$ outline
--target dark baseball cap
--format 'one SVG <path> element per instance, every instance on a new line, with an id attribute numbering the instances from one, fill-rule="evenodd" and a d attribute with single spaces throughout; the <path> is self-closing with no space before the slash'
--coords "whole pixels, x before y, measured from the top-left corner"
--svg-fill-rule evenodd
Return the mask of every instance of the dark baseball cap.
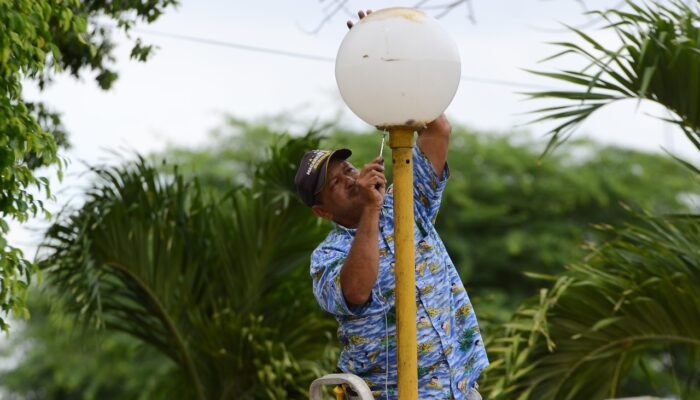
<path id="1" fill-rule="evenodd" d="M 295 184 L 297 191 L 303 202 L 310 207 L 314 205 L 315 201 L 315 195 L 321 191 L 326 181 L 327 174 L 327 170 L 330 160 L 335 159 L 345 160 L 353 153 L 347 148 L 333 150 L 313 150 L 306 152 L 301 161 L 295 177 Z"/>

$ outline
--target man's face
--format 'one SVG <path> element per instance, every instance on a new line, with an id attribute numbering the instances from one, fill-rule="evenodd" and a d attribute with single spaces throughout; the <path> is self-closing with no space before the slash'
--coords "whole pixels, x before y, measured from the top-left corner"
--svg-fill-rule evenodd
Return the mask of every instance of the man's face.
<path id="1" fill-rule="evenodd" d="M 347 225 L 353 225 L 361 210 L 359 202 L 359 188 L 355 185 L 360 173 L 351 163 L 346 160 L 335 159 L 330 161 L 327 172 L 326 181 L 321 191 L 316 195 L 317 203 L 312 208 L 317 215 Z"/>

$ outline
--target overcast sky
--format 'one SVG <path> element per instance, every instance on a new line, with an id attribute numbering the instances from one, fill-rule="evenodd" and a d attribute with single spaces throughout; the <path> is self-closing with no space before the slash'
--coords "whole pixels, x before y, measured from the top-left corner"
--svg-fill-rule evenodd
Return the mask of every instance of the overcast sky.
<path id="1" fill-rule="evenodd" d="M 333 59 L 345 32 L 350 10 L 412 5 L 416 1 L 348 1 L 346 7 L 317 30 L 326 12 L 336 4 L 330 0 L 262 1 L 184 0 L 178 8 L 170 11 L 154 24 L 133 33 L 160 48 L 146 64 L 128 60 L 130 47 L 126 41 L 117 50 L 119 79 L 110 91 L 102 92 L 89 77 L 80 82 L 68 77 L 59 77 L 53 86 L 41 93 L 28 84 L 25 95 L 29 99 L 42 99 L 62 113 L 72 147 L 64 156 L 73 161 L 66 171 L 69 178 L 53 187 L 59 194 L 59 202 L 50 208 L 57 209 L 69 199 L 75 199 L 68 188 L 75 185 L 78 175 L 84 168 L 80 161 L 92 163 L 108 156 L 106 149 L 127 148 L 146 153 L 160 149 L 166 144 L 196 145 L 205 141 L 209 131 L 220 125 L 226 113 L 243 118 L 254 118 L 289 111 L 303 119 L 328 118 L 345 109 L 335 83 L 333 62 L 294 58 L 176 39 L 154 33 L 183 35 L 216 41 L 296 52 Z M 475 23 L 469 22 L 467 6 L 455 9 L 440 21 L 456 41 L 461 53 L 463 79 L 453 102 L 446 112 L 451 121 L 483 130 L 500 131 L 519 130 L 527 118 L 521 114 L 537 106 L 516 92 L 527 90 L 527 84 L 553 87 L 556 83 L 534 77 L 521 69 L 560 69 L 577 67 L 573 59 L 537 65 L 537 61 L 558 50 L 545 42 L 569 40 L 574 37 L 562 29 L 561 22 L 573 25 L 584 24 L 591 20 L 583 14 L 582 2 L 571 0 L 521 0 L 499 1 L 473 0 Z M 602 142 L 658 151 L 662 145 L 683 154 L 694 155 L 689 144 L 677 129 L 644 114 L 664 115 L 663 110 L 653 104 L 626 102 L 601 110 L 577 132 L 578 137 L 591 136 Z M 38 235 L 14 223 L 10 241 L 32 254 Z M 604 8 L 616 5 L 618 0 L 586 1 L 587 6 Z M 364 123 L 347 111 L 343 120 L 352 126 L 365 127 Z M 545 143 L 546 126 L 526 127 Z M 595 36 L 611 44 L 612 35 L 603 33 Z M 432 0 L 427 5 L 445 3 Z"/>

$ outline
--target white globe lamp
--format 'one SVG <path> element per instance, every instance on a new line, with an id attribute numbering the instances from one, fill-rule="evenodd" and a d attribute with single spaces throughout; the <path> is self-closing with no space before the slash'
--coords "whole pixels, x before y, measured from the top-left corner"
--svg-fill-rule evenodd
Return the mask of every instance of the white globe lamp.
<path id="1" fill-rule="evenodd" d="M 342 98 L 352 111 L 363 120 L 376 127 L 409 126 L 416 128 L 424 126 L 442 114 L 452 100 L 458 88 L 461 72 L 461 63 L 457 47 L 448 34 L 435 19 L 418 10 L 407 8 L 389 8 L 374 12 L 362 19 L 350 29 L 341 44 L 336 58 L 335 75 Z"/>

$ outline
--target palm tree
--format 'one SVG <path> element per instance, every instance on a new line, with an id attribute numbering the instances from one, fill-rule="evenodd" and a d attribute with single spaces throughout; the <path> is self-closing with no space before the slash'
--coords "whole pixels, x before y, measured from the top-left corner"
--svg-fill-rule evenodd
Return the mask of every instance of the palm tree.
<path id="1" fill-rule="evenodd" d="M 604 224 L 599 227 L 616 235 L 616 239 L 598 246 L 590 246 L 586 259 L 567 267 L 568 271 L 558 277 L 530 274 L 554 282 L 549 289 L 541 289 L 540 296 L 524 303 L 489 349 L 497 358 L 490 368 L 485 385 L 492 399 L 600 399 L 619 395 L 622 387 L 641 371 L 651 380 L 654 368 L 658 374 L 670 369 L 675 394 L 684 399 L 700 397 L 696 372 L 700 355 L 700 216 L 687 214 L 658 216 L 638 212 L 636 222 L 616 228 Z M 565 49 L 551 58 L 571 53 L 585 57 L 591 63 L 581 71 L 534 72 L 541 75 L 578 86 L 578 90 L 528 93 L 534 99 L 557 99 L 566 104 L 534 111 L 542 116 L 534 122 L 553 120 L 562 123 L 549 132 L 553 134 L 545 153 L 563 141 L 592 113 L 612 102 L 630 98 L 652 100 L 664 106 L 676 116 L 670 121 L 680 126 L 690 141 L 700 150 L 700 15 L 689 6 L 677 1 L 666 7 L 654 2 L 653 6 L 640 6 L 628 0 L 631 11 L 612 10 L 595 13 L 608 22 L 606 29 L 614 29 L 623 44 L 617 51 L 610 51 L 580 30 L 571 28 L 592 51 L 574 43 L 556 43 Z M 670 364 L 657 360 L 655 367 L 649 367 L 649 359 L 660 354 L 672 359 Z M 700 170 L 678 158 L 696 177 Z"/>
<path id="2" fill-rule="evenodd" d="M 308 282 L 308 254 L 322 238 L 323 229 L 291 194 L 296 162 L 306 149 L 316 147 L 319 139 L 314 132 L 303 138 L 285 137 L 270 148 L 270 157 L 256 167 L 250 186 L 236 186 L 224 196 L 209 193 L 195 181 L 185 180 L 176 168 L 166 175 L 142 158 L 121 167 L 95 169 L 98 181 L 89 192 L 84 206 L 66 215 L 49 229 L 41 263 L 51 287 L 64 294 L 71 309 L 96 326 L 128 333 L 158 350 L 171 359 L 188 379 L 183 385 L 183 394 L 201 399 L 300 397 L 306 390 L 309 381 L 329 366 L 318 361 L 333 359 L 331 332 L 336 323 L 318 312 Z"/>

